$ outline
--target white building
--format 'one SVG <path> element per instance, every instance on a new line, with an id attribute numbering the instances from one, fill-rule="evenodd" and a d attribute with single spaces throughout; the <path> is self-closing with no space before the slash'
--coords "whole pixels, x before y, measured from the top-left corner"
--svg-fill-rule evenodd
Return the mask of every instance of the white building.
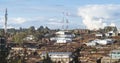
<path id="1" fill-rule="evenodd" d="M 104 35 L 108 36 L 107 37 L 117 36 L 116 35 L 116 33 L 112 31 L 110 31 Z"/>
<path id="2" fill-rule="evenodd" d="M 32 35 L 28 35 L 28 36 L 23 39 L 25 40 L 34 40 L 36 38 Z"/>
<path id="3" fill-rule="evenodd" d="M 65 31 L 59 31 L 55 33 L 56 35 L 56 37 L 52 37 L 51 40 L 55 40 L 57 44 L 58 43 L 63 43 L 72 42 L 72 40 L 75 36 L 76 35 L 69 33 L 71 32 Z"/>
<path id="4" fill-rule="evenodd" d="M 109 55 L 112 59 L 120 59 L 120 50 L 112 50 Z"/>
<path id="5" fill-rule="evenodd" d="M 97 39 L 92 41 L 91 41 L 87 43 L 84 43 L 88 46 L 96 46 L 97 44 L 101 45 L 105 45 L 114 43 L 114 40 L 110 39 L 106 39 L 100 40 L 102 39 Z"/>
<path id="6" fill-rule="evenodd" d="M 103 45 L 112 44 L 114 41 L 111 39 L 103 39 L 105 40 L 101 40 L 97 41 L 98 44 Z"/>
<path id="7" fill-rule="evenodd" d="M 104 35 L 100 33 L 98 33 L 94 35 L 97 37 L 102 37 Z"/>
<path id="8" fill-rule="evenodd" d="M 113 50 L 109 52 L 111 53 L 107 54 L 110 56 L 106 56 L 102 58 L 101 63 L 116 63 L 114 62 L 119 63 L 120 55 L 120 50 Z"/>
<path id="9" fill-rule="evenodd" d="M 73 53 L 69 52 L 49 52 L 48 54 L 52 61 L 56 62 L 56 63 L 60 61 L 62 63 L 68 63 L 72 60 L 71 55 Z M 42 59 L 44 57 L 46 57 L 46 53 L 45 52 L 41 54 Z"/>

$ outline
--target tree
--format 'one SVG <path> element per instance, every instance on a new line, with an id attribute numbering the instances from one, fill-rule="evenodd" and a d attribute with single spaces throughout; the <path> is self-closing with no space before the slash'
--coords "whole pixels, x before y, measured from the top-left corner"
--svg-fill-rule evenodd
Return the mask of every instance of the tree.
<path id="1" fill-rule="evenodd" d="M 4 36 L 4 29 L 1 29 L 0 31 L 0 35 L 3 36 Z"/>
<path id="2" fill-rule="evenodd" d="M 28 29 L 28 33 L 32 35 L 35 33 L 35 28 L 36 27 L 32 26 Z"/>
<path id="3" fill-rule="evenodd" d="M 117 27 L 114 27 L 108 26 L 104 28 L 104 31 L 107 32 L 111 31 L 116 32 L 117 31 Z"/>
<path id="4" fill-rule="evenodd" d="M 11 33 L 15 33 L 16 32 L 15 28 L 12 28 L 7 30 Z"/>
<path id="5" fill-rule="evenodd" d="M 44 29 L 44 28 L 45 27 L 41 26 L 36 30 L 39 31 L 40 31 Z"/>
<path id="6" fill-rule="evenodd" d="M 101 62 L 102 57 L 99 58 L 99 60 L 98 58 L 96 62 L 98 63 L 102 63 Z"/>
<path id="7" fill-rule="evenodd" d="M 76 49 L 72 54 L 72 59 L 73 57 L 72 61 L 69 62 L 71 63 L 82 63 L 79 61 L 80 51 L 83 50 L 84 46 L 83 44 L 82 46 Z"/>
<path id="8" fill-rule="evenodd" d="M 13 41 L 18 43 L 22 43 L 24 38 L 26 37 L 26 33 L 22 32 L 18 32 L 20 33 L 16 33 L 13 37 Z"/>
<path id="9" fill-rule="evenodd" d="M 51 59 L 48 54 L 49 53 L 46 53 L 46 57 L 45 58 L 44 56 L 43 63 L 53 63 Z"/>

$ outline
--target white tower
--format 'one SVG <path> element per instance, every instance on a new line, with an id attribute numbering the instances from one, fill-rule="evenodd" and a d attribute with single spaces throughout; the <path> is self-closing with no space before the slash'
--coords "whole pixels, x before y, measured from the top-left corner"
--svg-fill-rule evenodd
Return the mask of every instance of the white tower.
<path id="1" fill-rule="evenodd" d="M 4 28 L 5 26 L 4 31 L 6 35 L 7 32 L 7 14 L 8 16 L 7 11 L 7 7 L 5 10 L 5 17 Z"/>

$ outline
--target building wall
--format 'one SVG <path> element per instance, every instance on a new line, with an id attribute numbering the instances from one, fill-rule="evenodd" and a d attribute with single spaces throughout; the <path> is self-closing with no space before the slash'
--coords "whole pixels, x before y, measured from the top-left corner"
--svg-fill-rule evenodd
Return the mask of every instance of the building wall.
<path id="1" fill-rule="evenodd" d="M 112 63 L 118 61 L 118 59 L 113 59 L 110 57 L 103 57 L 101 61 L 101 63 Z"/>
<path id="2" fill-rule="evenodd" d="M 73 59 L 70 57 L 71 53 L 72 52 L 52 52 L 48 53 L 48 54 L 52 61 L 56 62 L 57 63 L 60 61 L 62 63 L 68 63 Z M 41 56 L 42 60 L 45 56 L 46 58 L 46 53 L 42 53 Z"/>
<path id="3" fill-rule="evenodd" d="M 56 63 L 60 61 L 62 63 L 68 63 L 73 59 L 69 58 L 51 58 L 52 61 L 56 62 Z"/>

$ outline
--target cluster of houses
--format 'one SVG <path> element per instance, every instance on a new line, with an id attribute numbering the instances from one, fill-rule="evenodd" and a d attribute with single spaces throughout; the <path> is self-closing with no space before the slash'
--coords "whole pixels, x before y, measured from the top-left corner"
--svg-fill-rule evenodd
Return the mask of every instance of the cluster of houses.
<path id="1" fill-rule="evenodd" d="M 115 43 L 115 40 L 111 38 L 113 37 L 116 36 L 119 36 L 119 30 L 115 31 L 113 30 L 111 30 L 105 33 L 95 33 L 95 39 L 91 40 L 87 42 L 80 42 L 80 44 L 84 44 L 88 46 L 85 47 L 101 45 L 106 45 L 110 44 L 110 45 Z M 52 61 L 56 62 L 57 63 L 60 61 L 62 63 L 69 63 L 72 59 L 72 57 L 71 56 L 73 51 L 65 52 L 64 51 L 60 52 L 56 51 L 55 53 L 55 51 L 53 52 L 49 51 L 46 53 L 46 49 L 45 47 L 43 51 L 42 52 L 41 50 L 39 55 L 42 60 L 45 56 L 46 58 L 46 54 L 48 53 L 48 54 Z M 54 37 L 49 38 L 51 42 L 58 43 L 58 44 L 62 44 L 73 43 L 73 42 L 74 38 L 76 37 L 75 34 L 71 33 L 72 32 L 61 30 L 63 31 L 58 31 L 56 32 Z M 111 50 L 109 53 L 105 54 L 109 56 L 102 56 L 102 58 L 101 63 L 108 63 L 112 62 L 117 61 L 120 59 L 120 51 L 119 49 L 117 50 Z M 30 35 L 28 36 L 23 40 L 34 40 L 34 36 L 32 35 Z M 12 50 L 19 51 L 19 50 L 23 50 L 25 48 L 19 47 L 12 47 Z M 39 49 L 35 47 L 36 48 L 32 48 L 32 46 L 28 47 L 27 46 L 27 50 L 35 51 L 39 50 Z M 87 36 L 85 33 L 89 33 L 88 30 L 83 29 L 83 31 L 78 31 L 81 32 L 83 34 L 85 34 Z M 83 39 L 90 40 L 86 38 L 85 38 Z M 79 44 L 76 42 L 74 42 L 75 43 Z M 105 38 L 102 37 L 106 36 L 105 37 Z M 55 47 L 57 48 L 57 47 L 56 45 Z M 61 46 L 58 46 L 58 48 L 59 47 Z M 54 43 L 53 45 L 55 45 Z"/>

